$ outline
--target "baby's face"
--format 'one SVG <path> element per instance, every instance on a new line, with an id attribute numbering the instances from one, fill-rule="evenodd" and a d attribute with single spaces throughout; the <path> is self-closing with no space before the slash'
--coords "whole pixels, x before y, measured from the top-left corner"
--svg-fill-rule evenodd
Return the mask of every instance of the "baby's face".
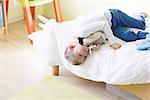
<path id="1" fill-rule="evenodd" d="M 70 48 L 72 52 L 75 57 L 76 61 L 79 63 L 83 63 L 85 59 L 89 53 L 88 47 L 82 45 L 78 43 L 73 43 L 68 47 Z"/>

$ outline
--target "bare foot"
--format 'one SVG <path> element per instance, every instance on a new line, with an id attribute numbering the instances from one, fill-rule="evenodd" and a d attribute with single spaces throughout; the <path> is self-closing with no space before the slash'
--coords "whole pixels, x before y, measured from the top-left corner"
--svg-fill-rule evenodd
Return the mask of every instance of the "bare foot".
<path id="1" fill-rule="evenodd" d="M 110 45 L 110 48 L 116 50 L 120 48 L 121 46 L 121 44 L 117 43 L 113 43 L 115 44 Z"/>
<path id="2" fill-rule="evenodd" d="M 148 13 L 144 12 L 140 12 L 140 14 L 142 14 L 145 18 L 149 17 Z"/>

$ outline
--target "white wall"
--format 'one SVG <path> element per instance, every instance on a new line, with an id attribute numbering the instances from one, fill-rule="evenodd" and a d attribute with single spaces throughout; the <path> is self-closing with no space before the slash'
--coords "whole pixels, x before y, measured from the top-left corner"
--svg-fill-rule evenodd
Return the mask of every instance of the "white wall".
<path id="1" fill-rule="evenodd" d="M 54 14 L 54 10 L 53 3 L 49 3 L 51 4 L 47 4 L 43 6 L 43 15 L 47 17 L 48 18 L 54 18 L 55 17 Z"/>
<path id="2" fill-rule="evenodd" d="M 8 19 L 8 23 L 11 23 L 16 21 L 21 20 L 25 17 L 24 16 L 22 8 L 21 3 L 15 0 L 9 0 L 9 10 Z M 43 7 L 41 6 L 37 7 L 36 8 L 36 15 L 43 14 Z"/>
<path id="3" fill-rule="evenodd" d="M 19 3 L 14 0 L 9 0 L 9 7 L 8 20 L 9 23 L 19 19 L 23 17 L 23 14 L 21 5 L 19 5 Z"/>
<path id="4" fill-rule="evenodd" d="M 61 9 L 62 11 L 64 21 L 65 20 L 70 20 L 75 18 L 81 15 L 89 13 L 95 11 L 99 9 L 108 8 L 117 8 L 130 11 L 140 11 L 145 10 L 150 12 L 150 0 L 60 0 Z M 22 8 L 20 3 L 16 2 L 16 0 L 9 0 L 9 14 L 8 21 L 10 22 L 14 22 L 12 21 L 18 20 L 22 18 L 23 20 L 23 13 Z M 36 15 L 42 14 L 43 15 L 50 18 L 54 18 L 54 14 L 53 3 L 45 5 L 44 6 L 40 6 L 36 8 Z"/>
<path id="5" fill-rule="evenodd" d="M 108 8 L 117 8 L 129 11 L 141 11 L 146 10 L 150 12 L 150 6 L 149 8 L 150 0 L 60 0 L 61 10 L 62 10 L 63 18 L 64 20 L 68 20 L 73 19 L 79 16 L 80 15 L 86 14 L 97 10 L 99 9 Z M 55 17 L 53 13 L 50 15 L 52 16 L 48 15 L 51 10 L 53 12 L 53 8 L 49 7 L 50 6 L 46 6 L 44 7 L 45 11 L 44 9 L 44 14 L 49 17 Z"/>

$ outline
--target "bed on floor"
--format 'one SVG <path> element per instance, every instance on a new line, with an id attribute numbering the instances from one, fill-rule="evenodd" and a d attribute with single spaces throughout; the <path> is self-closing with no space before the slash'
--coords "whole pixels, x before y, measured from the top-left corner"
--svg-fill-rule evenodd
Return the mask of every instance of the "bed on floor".
<path id="1" fill-rule="evenodd" d="M 128 92 L 130 92 L 133 94 L 138 92 L 138 93 L 142 92 L 148 89 L 149 89 L 149 84 L 145 85 L 145 83 L 150 83 L 150 70 L 149 61 L 150 53 L 148 52 L 139 52 L 135 50 L 135 42 L 130 43 L 126 43 L 118 39 L 118 40 L 123 46 L 122 48 L 116 51 L 113 51 L 109 49 L 107 45 L 105 45 L 96 53 L 88 58 L 86 62 L 83 65 L 79 66 L 75 66 L 71 65 L 65 60 L 64 55 L 63 56 L 65 46 L 69 43 L 74 32 L 78 31 L 77 24 L 76 25 L 74 21 L 71 21 L 63 22 L 63 25 L 60 24 L 57 32 L 53 30 L 49 30 L 57 27 L 55 27 L 55 20 L 50 20 L 53 22 L 46 23 L 48 27 L 41 31 L 33 32 L 35 31 L 33 21 L 31 16 L 31 12 L 29 9 L 29 5 L 23 3 L 24 13 L 26 17 L 25 18 L 27 25 L 29 35 L 30 34 L 32 34 L 28 37 L 33 41 L 33 45 L 38 54 L 43 61 L 43 67 L 46 66 L 62 65 L 71 72 L 80 77 L 83 78 L 99 82 L 103 82 L 108 83 L 107 85 L 106 83 L 106 87 L 111 93 L 113 90 L 113 93 L 118 95 L 135 99 L 135 97 L 130 94 L 126 93 L 127 92 L 124 93 L 117 88 L 112 85 L 108 85 L 113 84 L 122 85 L 118 87 L 120 88 L 122 87 L 126 84 L 128 88 Z M 59 0 L 53 0 L 54 8 L 57 22 L 62 22 L 62 17 L 59 4 Z M 141 89 L 141 85 L 139 87 L 139 91 L 133 89 L 130 91 L 130 88 L 138 88 L 137 86 L 133 85 L 127 85 L 127 84 L 144 84 Z M 150 31 L 150 29 L 149 24 L 145 30 Z M 149 91 L 146 95 L 148 94 L 149 96 Z M 90 60 L 94 60 L 93 62 Z M 114 61 L 115 59 L 115 62 L 111 62 Z M 145 95 L 145 92 L 144 93 L 143 95 Z M 24 1 L 26 0 L 21 0 Z M 100 58 L 98 57 L 101 56 Z"/>
<path id="2" fill-rule="evenodd" d="M 122 44 L 121 48 L 115 51 L 110 49 L 108 45 L 108 44 L 103 45 L 100 50 L 92 55 L 91 54 L 85 62 L 85 63 L 79 66 L 75 66 L 70 64 L 65 60 L 64 55 L 64 51 L 66 47 L 73 39 L 73 38 L 80 28 L 77 21 L 75 20 L 63 22 L 59 4 L 59 0 L 53 0 L 53 3 L 56 17 L 56 21 L 55 20 L 49 20 L 46 24 L 43 30 L 35 32 L 34 26 L 32 18 L 30 9 L 30 5 L 28 4 L 29 0 L 22 0 L 22 5 L 24 9 L 25 19 L 26 21 L 29 34 L 32 34 L 28 36 L 32 41 L 35 49 L 38 53 L 44 64 L 49 66 L 50 65 L 62 65 L 67 69 L 76 75 L 83 78 L 93 80 L 93 81 L 104 82 L 111 84 L 133 84 L 150 83 L 150 68 L 149 64 L 150 60 L 150 52 L 146 51 L 137 51 L 135 46 L 136 42 L 134 42 L 126 43 L 121 40 L 118 39 L 118 42 Z M 57 20 L 57 22 L 61 22 L 63 23 L 56 23 Z M 147 29 L 149 30 L 149 28 L 147 25 Z"/>
<path id="3" fill-rule="evenodd" d="M 80 28 L 77 21 L 75 20 L 58 23 L 53 19 L 54 20 L 49 20 L 46 24 L 43 30 L 34 33 L 29 36 L 30 39 L 33 40 L 33 45 L 38 53 L 39 53 L 41 58 L 42 58 L 44 63 L 47 65 L 62 65 L 67 69 L 76 75 L 83 78 L 99 82 L 104 82 L 110 84 L 117 84 L 122 85 L 133 84 L 137 84 L 150 83 L 150 64 L 149 66 L 150 58 L 150 52 L 148 51 L 137 51 L 136 48 L 136 44 L 140 41 L 130 42 L 125 42 L 117 38 L 118 42 L 122 44 L 121 48 L 115 51 L 115 50 L 110 49 L 108 44 L 103 45 L 100 50 L 89 56 L 86 60 L 84 64 L 78 65 L 72 65 L 66 61 L 65 57 L 64 56 L 64 51 L 66 47 L 74 38 L 73 38 Z M 147 29 L 145 30 L 149 30 L 149 25 L 147 24 Z M 147 18 L 147 23 L 148 23 L 149 22 Z M 51 26 L 51 28 L 48 27 Z M 134 30 L 136 29 L 131 29 Z"/>

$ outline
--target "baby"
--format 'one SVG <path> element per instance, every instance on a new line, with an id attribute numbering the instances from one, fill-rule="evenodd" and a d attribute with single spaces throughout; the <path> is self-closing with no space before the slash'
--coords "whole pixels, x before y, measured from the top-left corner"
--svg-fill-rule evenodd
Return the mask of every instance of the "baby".
<path id="1" fill-rule="evenodd" d="M 93 53 L 95 51 L 99 50 L 100 46 L 104 44 L 106 42 L 104 41 L 97 41 L 97 40 L 92 42 L 91 43 L 90 38 L 85 40 L 85 41 L 84 41 L 83 40 L 82 38 L 78 38 L 79 42 L 73 42 L 71 43 L 67 46 L 64 54 L 66 59 L 67 59 L 68 62 L 74 65 L 79 65 L 83 63 L 84 63 L 84 62 L 88 55 Z M 121 47 L 122 46 L 118 43 L 115 43 L 111 45 L 110 44 L 110 48 L 114 49 L 115 50 Z M 101 36 L 98 40 L 102 40 Z M 98 34 L 100 33 L 95 33 Z M 95 36 L 90 36 L 93 37 Z M 83 42 L 85 42 L 86 41 L 86 43 Z M 93 41 L 93 38 L 92 39 Z"/>
<path id="2" fill-rule="evenodd" d="M 98 50 L 100 47 L 100 45 L 99 44 L 95 45 L 92 46 L 92 45 L 88 47 L 88 46 L 81 45 L 80 43 L 70 43 L 67 47 L 65 51 L 65 57 L 71 64 L 76 65 L 82 64 L 85 60 L 88 55 L 94 50 Z"/>

